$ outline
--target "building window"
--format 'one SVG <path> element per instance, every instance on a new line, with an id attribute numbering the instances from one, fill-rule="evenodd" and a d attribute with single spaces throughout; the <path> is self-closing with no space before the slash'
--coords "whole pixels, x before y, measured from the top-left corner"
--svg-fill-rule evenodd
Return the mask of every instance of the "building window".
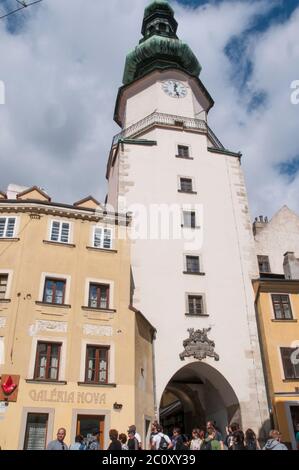
<path id="1" fill-rule="evenodd" d="M 95 227 L 94 230 L 93 245 L 95 248 L 110 249 L 112 248 L 112 229 L 99 227 Z"/>
<path id="2" fill-rule="evenodd" d="M 0 274 L 0 300 L 2 300 L 6 298 L 7 287 L 8 281 L 8 275 L 4 274 Z"/>
<path id="3" fill-rule="evenodd" d="M 273 310 L 274 308 L 275 319 L 280 320 L 288 320 L 293 319 L 290 301 L 289 295 L 282 295 L 272 294 Z"/>
<path id="4" fill-rule="evenodd" d="M 269 261 L 269 257 L 267 256 L 262 256 L 260 255 L 256 258 L 258 258 L 259 270 L 260 273 L 271 273 L 270 265 Z"/>
<path id="5" fill-rule="evenodd" d="M 92 308 L 104 309 L 108 309 L 109 307 L 109 285 L 101 284 L 90 284 L 89 295 L 89 304 L 88 306 Z"/>
<path id="6" fill-rule="evenodd" d="M 299 373 L 298 352 L 298 348 L 280 348 L 281 350 L 281 354 L 283 365 L 285 377 L 285 379 L 299 379 Z"/>
<path id="7" fill-rule="evenodd" d="M 200 272 L 200 268 L 199 257 L 197 256 L 186 256 L 186 271 L 189 273 L 198 273 Z"/>
<path id="8" fill-rule="evenodd" d="M 62 280 L 46 278 L 43 298 L 43 302 L 46 303 L 53 304 L 62 305 L 64 304 L 65 296 L 66 280 Z"/>
<path id="9" fill-rule="evenodd" d="M 0 218 L 0 238 L 13 238 L 15 234 L 16 218 L 8 217 L 2 217 L 4 218 Z"/>
<path id="10" fill-rule="evenodd" d="M 203 297 L 199 295 L 188 295 L 188 311 L 189 315 L 203 315 L 204 313 L 203 301 Z"/>
<path id="11" fill-rule="evenodd" d="M 184 211 L 183 215 L 184 221 L 184 227 L 191 228 L 195 228 L 196 226 L 196 213 L 193 211 Z"/>
<path id="12" fill-rule="evenodd" d="M 47 433 L 48 423 L 48 418 L 49 418 L 48 414 L 32 413 L 28 413 L 27 418 L 25 435 L 24 446 L 24 450 L 45 450 L 46 446 Z"/>
<path id="13" fill-rule="evenodd" d="M 66 222 L 58 221 L 52 221 L 51 232 L 51 241 L 61 243 L 69 243 L 70 237 L 70 223 Z"/>
<path id="14" fill-rule="evenodd" d="M 57 381 L 59 376 L 59 368 L 61 347 L 61 343 L 54 343 L 38 342 L 37 348 L 34 379 L 42 380 Z"/>
<path id="15" fill-rule="evenodd" d="M 178 154 L 177 156 L 181 158 L 190 158 L 190 156 L 189 147 L 187 146 L 182 145 L 178 145 Z"/>
<path id="16" fill-rule="evenodd" d="M 86 361 L 85 382 L 94 383 L 108 383 L 108 357 L 109 347 L 97 346 L 88 345 L 86 355 Z"/>
<path id="17" fill-rule="evenodd" d="M 183 192 L 192 193 L 193 191 L 193 186 L 192 179 L 190 178 L 180 178 L 180 190 Z"/>

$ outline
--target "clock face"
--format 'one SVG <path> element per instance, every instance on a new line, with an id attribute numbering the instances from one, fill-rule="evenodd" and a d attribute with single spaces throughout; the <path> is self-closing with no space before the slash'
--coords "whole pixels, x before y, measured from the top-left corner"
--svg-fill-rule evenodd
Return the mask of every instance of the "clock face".
<path id="1" fill-rule="evenodd" d="M 170 96 L 176 98 L 184 98 L 187 94 L 187 90 L 185 86 L 180 82 L 175 80 L 167 80 L 169 81 L 165 81 L 162 85 L 162 87 L 165 93 L 166 93 Z"/>

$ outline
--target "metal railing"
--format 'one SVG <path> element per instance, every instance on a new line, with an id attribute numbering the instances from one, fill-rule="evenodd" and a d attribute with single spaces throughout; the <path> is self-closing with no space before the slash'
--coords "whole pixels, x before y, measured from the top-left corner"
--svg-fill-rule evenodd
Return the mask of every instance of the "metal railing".
<path id="1" fill-rule="evenodd" d="M 222 144 L 204 120 L 197 119 L 186 117 L 168 114 L 154 112 L 141 120 L 125 129 L 113 138 L 113 145 L 117 144 L 120 139 L 131 138 L 143 132 L 154 125 L 160 125 L 171 126 L 176 127 L 181 126 L 186 129 L 192 129 L 201 131 L 207 134 L 213 143 L 215 147 L 220 149 L 224 149 Z"/>

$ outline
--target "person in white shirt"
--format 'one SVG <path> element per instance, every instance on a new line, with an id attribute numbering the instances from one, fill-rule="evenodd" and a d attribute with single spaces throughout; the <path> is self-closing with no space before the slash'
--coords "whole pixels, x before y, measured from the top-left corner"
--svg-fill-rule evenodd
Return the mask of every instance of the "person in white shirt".
<path id="1" fill-rule="evenodd" d="M 162 450 L 160 451 L 171 449 L 172 445 L 170 438 L 165 434 L 163 434 L 163 429 L 161 425 L 156 425 L 157 433 L 158 434 L 154 434 L 151 440 L 151 446 L 152 450 Z"/>

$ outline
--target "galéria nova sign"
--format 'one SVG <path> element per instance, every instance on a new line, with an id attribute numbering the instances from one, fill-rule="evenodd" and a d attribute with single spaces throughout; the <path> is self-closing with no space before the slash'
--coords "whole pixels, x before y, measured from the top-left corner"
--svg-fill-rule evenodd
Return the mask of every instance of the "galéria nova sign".
<path id="1" fill-rule="evenodd" d="M 29 397 L 35 402 L 61 403 L 84 404 L 106 405 L 106 394 L 104 394 L 93 392 L 70 392 L 62 391 L 54 389 L 50 391 L 51 390 L 33 390 L 35 389 L 29 391 Z"/>

